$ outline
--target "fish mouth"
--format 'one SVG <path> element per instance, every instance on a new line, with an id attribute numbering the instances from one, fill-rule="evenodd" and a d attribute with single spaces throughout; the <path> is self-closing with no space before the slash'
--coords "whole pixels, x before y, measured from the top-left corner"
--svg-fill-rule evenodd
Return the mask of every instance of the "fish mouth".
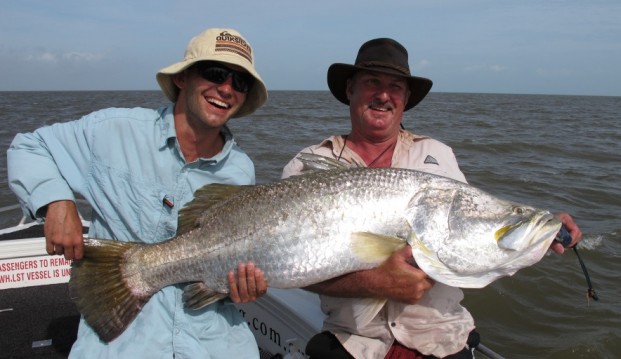
<path id="1" fill-rule="evenodd" d="M 507 250 L 520 251 L 532 246 L 545 243 L 549 246 L 560 229 L 562 224 L 559 220 L 554 217 L 549 211 L 541 211 L 516 223 L 504 226 L 495 232 L 495 236 L 499 247 Z"/>

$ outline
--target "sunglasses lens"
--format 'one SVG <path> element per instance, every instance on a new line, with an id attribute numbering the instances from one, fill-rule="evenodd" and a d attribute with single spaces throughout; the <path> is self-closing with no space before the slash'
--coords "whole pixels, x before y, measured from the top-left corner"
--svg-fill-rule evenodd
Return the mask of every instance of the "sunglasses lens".
<path id="1" fill-rule="evenodd" d="M 234 90 L 243 93 L 248 93 L 250 90 L 255 79 L 249 74 L 232 70 L 215 63 L 208 63 L 199 68 L 199 72 L 205 80 L 218 84 L 222 84 L 227 80 L 229 76 L 232 76 L 232 86 Z"/>
<path id="2" fill-rule="evenodd" d="M 244 93 L 248 93 L 253 83 L 254 78 L 248 74 L 244 73 L 237 72 L 233 72 L 233 87 L 236 91 Z"/>
<path id="3" fill-rule="evenodd" d="M 221 84 L 225 82 L 229 75 L 229 71 L 223 68 L 217 67 L 209 67 L 201 69 L 200 73 L 203 78 L 209 81 L 217 84 Z"/>

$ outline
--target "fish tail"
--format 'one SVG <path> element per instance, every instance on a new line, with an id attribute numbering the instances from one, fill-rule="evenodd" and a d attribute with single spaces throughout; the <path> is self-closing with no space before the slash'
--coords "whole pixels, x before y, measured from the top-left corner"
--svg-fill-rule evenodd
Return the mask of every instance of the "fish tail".
<path id="1" fill-rule="evenodd" d="M 85 241 L 84 258 L 73 262 L 69 284 L 70 294 L 78 309 L 86 321 L 104 342 L 109 342 L 116 338 L 127 328 L 150 298 L 151 294 L 135 295 L 124 278 L 122 271 L 125 254 L 130 248 L 140 244 L 136 243 L 106 240 L 96 240 L 90 239 Z"/>

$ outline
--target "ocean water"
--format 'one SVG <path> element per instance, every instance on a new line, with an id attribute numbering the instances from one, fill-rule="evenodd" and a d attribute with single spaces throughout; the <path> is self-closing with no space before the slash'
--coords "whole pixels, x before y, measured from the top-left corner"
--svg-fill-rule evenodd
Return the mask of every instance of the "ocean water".
<path id="1" fill-rule="evenodd" d="M 570 251 L 561 256 L 549 254 L 538 264 L 495 282 L 484 289 L 466 290 L 464 304 L 473 314 L 484 344 L 508 358 L 621 358 L 621 228 L 621 97 L 608 97 L 431 93 L 420 105 L 405 114 L 404 124 L 409 130 L 436 138 L 452 147 L 469 182 L 498 196 L 535 206 L 572 213 L 585 236 L 579 248 L 600 301 L 587 300 L 587 285 L 576 256 Z M 323 91 L 271 91 L 269 102 L 250 117 L 231 120 L 230 125 L 240 144 L 255 162 L 258 183 L 278 181 L 283 166 L 302 148 L 318 142 L 332 134 L 347 134 L 349 129 L 348 108 Z M 167 101 L 158 91 L 131 91 L 127 92 L 0 92 L 0 148 L 4 154 L 16 132 L 29 132 L 43 125 L 71 120 L 98 109 L 108 107 L 158 107 Z M 7 187 L 6 158 L 3 154 L 0 158 L 0 207 L 15 204 L 16 199 Z M 14 224 L 19 211 L 0 217 L 2 226 Z"/>

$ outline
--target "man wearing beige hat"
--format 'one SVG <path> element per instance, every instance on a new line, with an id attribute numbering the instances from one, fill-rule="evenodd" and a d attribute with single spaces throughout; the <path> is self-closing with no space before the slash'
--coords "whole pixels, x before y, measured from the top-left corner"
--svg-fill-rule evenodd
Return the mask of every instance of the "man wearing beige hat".
<path id="1" fill-rule="evenodd" d="M 464 359 L 473 357 L 472 349 L 478 344 L 478 335 L 474 330 L 474 321 L 469 312 L 459 304 L 464 296 L 460 289 L 437 283 L 412 264 L 412 254 L 409 246 L 392 255 L 385 263 L 375 269 L 348 274 L 307 288 L 321 295 L 321 308 L 327 316 L 321 333 L 311 339 L 305 349 L 311 359 L 350 358 L 378 359 L 391 358 L 405 359 L 432 358 Z M 351 129 L 348 134 L 331 136 L 318 144 L 305 148 L 300 152 L 313 153 L 352 163 L 375 167 L 410 168 L 443 176 L 466 182 L 465 178 L 450 147 L 429 137 L 415 134 L 402 128 L 402 117 L 404 112 L 413 108 L 427 95 L 432 86 L 432 80 L 411 75 L 408 63 L 408 52 L 399 42 L 388 38 L 377 38 L 364 43 L 360 48 L 354 65 L 338 63 L 329 66 L 327 77 L 329 89 L 338 101 L 349 106 Z M 283 177 L 301 174 L 303 164 L 294 157 L 283 170 Z M 571 232 L 574 244 L 581 238 L 581 232 L 568 214 L 560 217 Z M 375 298 L 387 299 L 386 303 L 379 307 Z"/>
<path id="2" fill-rule="evenodd" d="M 268 100 L 266 88 L 255 68 L 253 49 L 241 34 L 231 29 L 209 29 L 194 37 L 187 47 L 183 60 L 159 71 L 156 77 L 163 92 L 174 103 L 157 109 L 135 108 L 131 109 L 111 108 L 94 112 L 78 120 L 43 127 L 31 133 L 17 134 L 7 153 L 10 186 L 19 198 L 25 212 L 36 218 L 45 218 L 46 247 L 48 254 L 78 260 L 84 255 L 81 223 L 76 209 L 74 193 L 78 193 L 88 201 L 93 209 L 89 237 L 125 241 L 160 242 L 175 236 L 179 210 L 192 199 L 196 190 L 209 183 L 246 185 L 255 183 L 254 166 L 249 157 L 239 148 L 226 124 L 229 119 L 251 114 Z M 103 342 L 82 317 L 75 343 L 70 354 L 70 358 L 258 358 L 259 354 L 253 335 L 230 300 L 219 301 L 199 310 L 186 309 L 182 300 L 183 286 L 168 286 L 154 295 L 122 334 L 108 343 Z M 266 283 L 262 272 L 250 263 L 232 269 L 228 279 L 231 286 L 231 300 L 238 302 L 252 301 L 266 292 Z"/>

